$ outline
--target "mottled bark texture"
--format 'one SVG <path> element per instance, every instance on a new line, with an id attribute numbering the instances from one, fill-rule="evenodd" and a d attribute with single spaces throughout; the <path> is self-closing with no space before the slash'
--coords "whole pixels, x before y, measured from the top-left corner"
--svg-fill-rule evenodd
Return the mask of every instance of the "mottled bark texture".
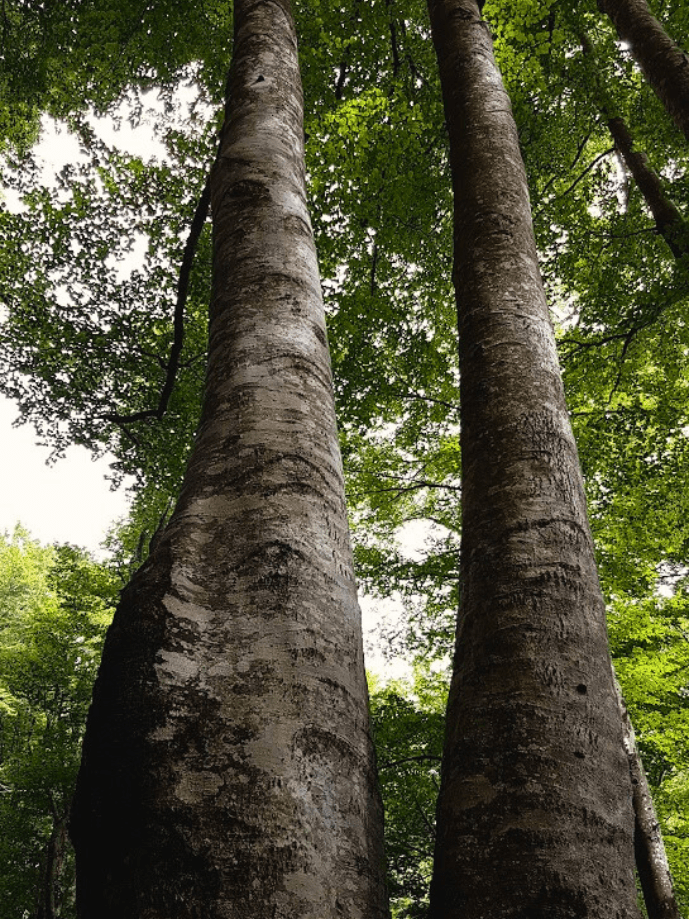
<path id="1" fill-rule="evenodd" d="M 632 784 L 635 815 L 635 846 L 637 870 L 649 919 L 681 919 L 659 824 L 645 774 L 636 743 L 634 731 L 626 706 L 618 686 L 618 697 L 623 724 L 625 749 L 627 753 Z"/>
<path id="2" fill-rule="evenodd" d="M 598 0 L 598 8 L 608 15 L 614 25 L 620 39 L 629 46 L 630 52 L 638 64 L 651 87 L 684 135 L 689 141 L 689 60 L 686 54 L 666 32 L 663 27 L 651 13 L 646 0 Z"/>
<path id="3" fill-rule="evenodd" d="M 153 554 L 126 589 L 108 636 L 89 718 L 71 828 L 77 854 L 79 917 L 88 919 L 381 919 L 386 916 L 381 811 L 369 730 L 360 619 L 350 550 L 319 274 L 305 196 L 301 89 L 295 36 L 288 0 L 236 0 L 234 52 L 224 139 L 212 177 L 214 272 L 207 384 L 201 423 L 179 502 Z"/>
<path id="4" fill-rule="evenodd" d="M 604 610 L 596 570 L 577 453 L 565 405 L 554 339 L 537 262 L 526 179 L 511 107 L 493 58 L 491 37 L 474 0 L 429 0 L 433 37 L 439 61 L 450 144 L 455 203 L 455 282 L 459 319 L 463 477 L 462 592 L 444 750 L 431 907 L 432 919 L 602 919 L 638 917 L 634 870 L 632 794 L 608 649 Z"/>

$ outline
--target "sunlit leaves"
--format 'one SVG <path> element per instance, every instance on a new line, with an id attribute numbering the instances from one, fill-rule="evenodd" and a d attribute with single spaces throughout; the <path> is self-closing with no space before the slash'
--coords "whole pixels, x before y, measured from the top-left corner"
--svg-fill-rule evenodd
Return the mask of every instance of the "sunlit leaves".
<path id="1" fill-rule="evenodd" d="M 670 570 L 658 579 L 655 587 L 662 592 L 643 600 L 627 597 L 613 598 L 609 619 L 611 644 L 617 673 L 627 702 L 632 712 L 639 745 L 661 823 L 679 901 L 685 908 L 689 900 L 689 811 L 687 807 L 689 744 L 689 710 L 687 684 L 689 669 L 689 598 L 686 591 L 686 567 L 673 576 Z"/>
<path id="2" fill-rule="evenodd" d="M 0 862 L 0 896 L 6 916 L 21 917 L 34 910 L 47 881 L 48 849 L 52 840 L 61 848 L 52 881 L 60 916 L 73 916 L 73 865 L 66 842 L 66 825 L 79 760 L 80 742 L 105 630 L 110 620 L 116 592 L 112 576 L 81 551 L 69 546 L 41 547 L 19 528 L 11 538 L 0 536 Z"/>
<path id="3" fill-rule="evenodd" d="M 411 683 L 397 682 L 371 687 L 371 709 L 377 750 L 380 781 L 386 812 L 386 852 L 388 863 L 388 880 L 393 919 L 419 919 L 426 915 L 435 836 L 435 805 L 439 784 L 446 686 L 446 675 L 419 666 Z"/>

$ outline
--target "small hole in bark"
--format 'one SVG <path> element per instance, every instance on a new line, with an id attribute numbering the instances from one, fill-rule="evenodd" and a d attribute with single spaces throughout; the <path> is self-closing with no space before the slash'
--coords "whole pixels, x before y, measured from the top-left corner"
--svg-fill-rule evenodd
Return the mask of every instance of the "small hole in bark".
<path id="1" fill-rule="evenodd" d="M 580 683 L 577 687 L 577 692 L 582 695 L 584 695 L 587 693 L 587 689 L 586 685 Z"/>
<path id="2" fill-rule="evenodd" d="M 635 778 L 633 778 L 632 781 L 632 785 L 636 786 L 637 784 L 638 786 L 638 780 Z"/>
<path id="3" fill-rule="evenodd" d="M 580 759 L 584 759 L 585 758 L 585 754 L 583 752 L 579 751 L 575 751 L 574 756 Z"/>
<path id="4" fill-rule="evenodd" d="M 256 83 L 263 82 L 265 81 L 265 79 L 263 75 L 259 75 L 257 79 L 256 78 Z"/>

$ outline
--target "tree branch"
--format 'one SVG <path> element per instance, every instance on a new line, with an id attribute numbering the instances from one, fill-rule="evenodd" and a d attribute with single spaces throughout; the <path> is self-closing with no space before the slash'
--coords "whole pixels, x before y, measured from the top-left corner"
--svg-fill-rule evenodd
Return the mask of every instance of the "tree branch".
<path id="1" fill-rule="evenodd" d="M 378 247 L 377 242 L 373 242 L 372 261 L 370 275 L 370 291 L 371 295 L 375 295 L 377 286 L 376 281 L 376 272 L 378 260 Z"/>
<path id="2" fill-rule="evenodd" d="M 103 416 L 105 420 L 121 425 L 129 424 L 150 418 L 161 419 L 165 413 L 173 390 L 183 347 L 185 330 L 184 323 L 184 315 L 193 263 L 197 247 L 210 206 L 210 174 L 209 174 L 194 214 L 183 255 L 178 282 L 173 324 L 173 341 L 166 369 L 166 376 L 157 408 L 124 415 L 116 413 L 110 413 Z"/>
<path id="3" fill-rule="evenodd" d="M 391 12 L 392 0 L 386 0 L 386 4 L 389 14 L 389 26 L 393 63 L 393 76 L 397 78 L 400 68 L 400 60 L 397 36 L 395 19 Z"/>
<path id="4" fill-rule="evenodd" d="M 544 209 L 555 201 L 560 200 L 568 195 L 595 167 L 602 160 L 615 152 L 615 146 L 612 146 L 596 157 L 570 185 L 566 190 L 557 195 L 548 203 L 535 212 L 534 216 L 534 220 L 542 213 Z"/>

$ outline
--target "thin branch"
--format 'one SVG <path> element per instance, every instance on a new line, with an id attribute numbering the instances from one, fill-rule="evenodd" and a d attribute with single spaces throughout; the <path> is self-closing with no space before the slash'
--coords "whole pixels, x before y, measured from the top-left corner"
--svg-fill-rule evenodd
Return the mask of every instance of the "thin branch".
<path id="1" fill-rule="evenodd" d="M 406 41 L 405 44 L 405 55 L 410 72 L 413 78 L 423 84 L 425 85 L 426 81 L 417 68 L 410 52 L 407 48 Z M 405 23 L 402 17 L 399 22 L 400 30 L 403 38 L 406 39 L 407 33 Z"/>
<path id="2" fill-rule="evenodd" d="M 452 411 L 456 411 L 458 407 L 457 405 L 440 399 L 423 395 L 415 391 L 409 391 L 408 393 L 404 393 L 393 391 L 391 394 L 397 398 L 410 400 L 421 400 L 442 406 Z"/>
<path id="3" fill-rule="evenodd" d="M 400 68 L 400 60 L 397 36 L 395 19 L 391 12 L 392 0 L 386 0 L 386 4 L 389 14 L 389 26 L 393 63 L 393 76 L 397 78 Z"/>
<path id="4" fill-rule="evenodd" d="M 203 351 L 196 354 L 189 358 L 185 361 L 180 363 L 180 369 L 187 369 L 200 360 L 205 358 L 207 352 Z"/>
<path id="5" fill-rule="evenodd" d="M 575 346 L 562 356 L 562 360 L 566 361 L 573 357 L 579 352 L 587 350 L 596 347 L 601 347 L 614 341 L 626 339 L 629 333 L 629 329 L 627 331 L 615 333 L 590 341 L 579 341 L 571 338 L 567 339 L 562 342 L 563 347 L 567 345 L 573 345 Z"/>
<path id="6" fill-rule="evenodd" d="M 567 189 L 553 198 L 542 207 L 538 209 L 534 215 L 534 220 L 542 213 L 545 208 L 554 202 L 560 200 L 565 197 L 574 190 L 579 183 L 594 169 L 597 164 L 607 157 L 615 152 L 615 146 L 612 146 L 596 157 L 570 185 Z"/>
<path id="7" fill-rule="evenodd" d="M 352 46 L 352 39 L 349 39 L 344 47 L 343 56 L 340 66 L 339 74 L 335 90 L 335 98 L 339 101 L 343 98 L 343 94 L 346 81 L 348 64 L 351 56 Z M 353 25 L 353 34 L 356 33 L 356 25 L 360 0 L 355 3 L 354 9 L 351 16 L 351 20 Z"/>
<path id="8" fill-rule="evenodd" d="M 6 0 L 2 0 L 2 16 L 3 20 L 2 37 L 2 51 L 4 56 L 5 51 L 7 47 L 7 38 L 9 30 L 9 24 L 6 7 Z"/>
<path id="9" fill-rule="evenodd" d="M 632 327 L 627 334 L 625 338 L 624 343 L 620 357 L 618 371 L 615 382 L 609 394 L 606 404 L 609 406 L 622 380 L 623 367 L 629 347 L 636 333 L 641 327 Z"/>
<path id="10" fill-rule="evenodd" d="M 622 416 L 628 415 L 632 413 L 648 414 L 648 410 L 637 406 L 633 410 L 627 407 L 612 409 L 608 407 L 603 407 L 587 411 L 574 411 L 570 412 L 570 417 L 588 417 L 601 416 L 605 418 L 617 415 Z"/>
<path id="11" fill-rule="evenodd" d="M 375 295 L 377 286 L 376 281 L 376 272 L 379 252 L 377 242 L 374 241 L 372 255 L 372 260 L 370 276 L 370 291 L 371 295 Z"/>
<path id="12" fill-rule="evenodd" d="M 583 154 L 585 148 L 588 141 L 592 135 L 594 129 L 591 129 L 585 136 L 578 146 L 576 155 L 570 167 L 571 170 L 576 166 L 579 160 Z"/>
<path id="13" fill-rule="evenodd" d="M 427 488 L 446 490 L 461 492 L 461 487 L 433 482 L 425 480 L 415 480 L 414 484 L 403 486 L 402 485 L 393 487 L 358 491 L 348 491 L 346 497 L 352 499 L 388 493 L 396 493 L 400 496 L 404 494 L 409 493 Z M 392 476 L 386 475 L 385 478 L 395 478 Z"/>
<path id="14" fill-rule="evenodd" d="M 657 235 L 658 231 L 656 226 L 652 225 L 635 231 L 630 231 L 623 233 L 602 232 L 587 228 L 586 233 L 588 236 L 595 237 L 607 240 L 617 240 L 628 239 L 639 236 L 650 235 Z"/>
<path id="15" fill-rule="evenodd" d="M 139 449 L 142 446 L 139 440 L 123 423 L 120 427 L 121 432 L 127 439 L 131 441 L 135 448 Z M 102 416 L 107 419 L 108 416 Z"/>
<path id="16" fill-rule="evenodd" d="M 341 62 L 338 78 L 335 90 L 335 97 L 339 102 L 343 96 L 343 92 L 346 80 L 347 68 L 347 61 L 345 57 Z"/>
<path id="17" fill-rule="evenodd" d="M 582 155 L 588 141 L 592 135 L 593 131 L 592 127 L 578 146 L 577 151 L 573 160 L 569 167 L 568 171 L 574 169 Z M 543 197 L 559 177 L 559 174 L 555 173 L 551 177 L 545 185 L 540 191 L 539 196 Z"/>
<path id="18" fill-rule="evenodd" d="M 427 829 L 431 838 L 436 838 L 436 831 L 435 826 L 431 822 L 415 796 L 414 801 L 415 806 L 421 817 L 423 822 Z"/>
<path id="19" fill-rule="evenodd" d="M 193 217 L 182 260 L 178 282 L 173 327 L 173 341 L 166 369 L 166 378 L 156 408 L 125 415 L 112 412 L 102 417 L 106 420 L 121 425 L 129 424 L 149 418 L 161 419 L 165 413 L 173 390 L 180 361 L 185 336 L 184 315 L 192 267 L 198 243 L 208 214 L 210 203 L 210 174 L 209 174 Z"/>
<path id="20" fill-rule="evenodd" d="M 415 476 L 410 481 L 407 477 L 395 475 L 391 473 L 382 473 L 381 478 L 390 479 L 388 480 L 409 481 L 414 482 L 417 487 L 443 488 L 461 492 L 460 486 L 456 486 L 435 482 L 425 479 L 421 479 Z"/>

